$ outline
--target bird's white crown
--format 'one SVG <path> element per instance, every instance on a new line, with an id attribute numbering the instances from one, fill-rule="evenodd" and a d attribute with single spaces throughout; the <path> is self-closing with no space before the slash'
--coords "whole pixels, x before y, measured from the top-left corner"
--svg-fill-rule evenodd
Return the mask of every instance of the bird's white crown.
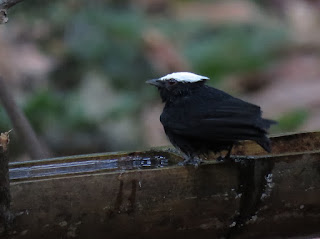
<path id="1" fill-rule="evenodd" d="M 204 76 L 199 75 L 189 72 L 177 72 L 166 75 L 160 78 L 159 79 L 159 80 L 164 81 L 168 80 L 173 79 L 179 82 L 192 83 L 201 81 L 205 80 L 209 80 L 209 78 Z"/>

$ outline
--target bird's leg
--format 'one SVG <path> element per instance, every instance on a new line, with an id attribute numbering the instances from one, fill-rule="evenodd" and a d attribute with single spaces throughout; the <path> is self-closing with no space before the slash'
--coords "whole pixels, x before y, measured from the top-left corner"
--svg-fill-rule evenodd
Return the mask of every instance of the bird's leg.
<path id="1" fill-rule="evenodd" d="M 230 160 L 230 157 L 233 146 L 233 144 L 231 144 L 228 149 L 228 151 L 225 157 L 223 158 L 226 160 Z"/>
<path id="2" fill-rule="evenodd" d="M 198 156 L 195 156 L 191 157 L 191 159 L 186 163 L 188 164 L 195 165 L 193 166 L 197 167 L 202 163 L 202 159 Z"/>
<path id="3" fill-rule="evenodd" d="M 227 151 L 228 150 L 226 155 L 223 157 L 222 157 L 220 153 L 220 155 L 217 159 L 217 161 L 230 161 L 230 157 L 233 146 L 233 144 L 232 144 L 228 147 Z"/>
<path id="4" fill-rule="evenodd" d="M 219 154 L 219 155 L 216 160 L 219 161 L 219 162 L 224 160 L 224 156 L 223 158 L 220 151 Z"/>
<path id="5" fill-rule="evenodd" d="M 184 165 L 182 166 L 189 165 L 195 165 L 193 166 L 198 167 L 202 162 L 201 158 L 197 157 L 199 156 L 193 155 L 184 154 L 184 161 L 179 163 L 179 165 Z"/>
<path id="6" fill-rule="evenodd" d="M 184 159 L 184 161 L 182 162 L 180 162 L 177 164 L 183 166 L 187 164 L 191 159 L 190 155 L 187 154 L 181 151 L 180 152 L 182 155 Z"/>

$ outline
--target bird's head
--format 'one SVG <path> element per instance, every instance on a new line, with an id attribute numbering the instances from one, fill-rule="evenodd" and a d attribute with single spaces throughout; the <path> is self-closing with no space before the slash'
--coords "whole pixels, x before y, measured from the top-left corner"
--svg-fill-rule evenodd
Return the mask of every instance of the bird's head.
<path id="1" fill-rule="evenodd" d="M 164 76 L 160 78 L 146 81 L 146 83 L 156 86 L 159 89 L 162 100 L 165 102 L 176 97 L 182 96 L 189 93 L 194 89 L 198 87 L 203 85 L 205 81 L 210 79 L 207 77 L 188 72 L 176 72 Z"/>

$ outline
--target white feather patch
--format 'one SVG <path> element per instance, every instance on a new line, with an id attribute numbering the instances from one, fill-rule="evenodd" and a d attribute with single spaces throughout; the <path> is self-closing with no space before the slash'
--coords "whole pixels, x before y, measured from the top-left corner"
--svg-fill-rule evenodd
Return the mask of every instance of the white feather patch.
<path id="1" fill-rule="evenodd" d="M 205 80 L 209 80 L 209 78 L 204 76 L 199 75 L 189 72 L 175 72 L 162 77 L 158 80 L 164 81 L 168 80 L 173 79 L 179 82 L 182 82 L 191 83 Z"/>

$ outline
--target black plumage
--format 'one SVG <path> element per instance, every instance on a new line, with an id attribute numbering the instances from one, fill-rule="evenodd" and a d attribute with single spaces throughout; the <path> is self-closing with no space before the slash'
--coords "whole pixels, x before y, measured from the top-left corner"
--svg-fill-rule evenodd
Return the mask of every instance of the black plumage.
<path id="1" fill-rule="evenodd" d="M 160 118 L 166 134 L 173 145 L 184 153 L 186 158 L 185 162 L 194 163 L 198 163 L 197 159 L 199 155 L 209 153 L 210 151 L 217 152 L 224 150 L 228 150 L 227 158 L 229 156 L 233 145 L 237 142 L 243 140 L 252 140 L 258 143 L 267 152 L 271 152 L 270 140 L 266 135 L 269 128 L 275 121 L 261 118 L 262 113 L 260 107 L 242 100 L 234 97 L 220 90 L 205 85 L 206 79 L 194 74 L 189 76 L 197 76 L 200 78 L 195 81 L 182 80 L 179 79 L 179 73 L 172 73 L 178 78 L 161 78 L 157 80 L 146 81 L 149 83 L 157 86 L 165 106 Z"/>

